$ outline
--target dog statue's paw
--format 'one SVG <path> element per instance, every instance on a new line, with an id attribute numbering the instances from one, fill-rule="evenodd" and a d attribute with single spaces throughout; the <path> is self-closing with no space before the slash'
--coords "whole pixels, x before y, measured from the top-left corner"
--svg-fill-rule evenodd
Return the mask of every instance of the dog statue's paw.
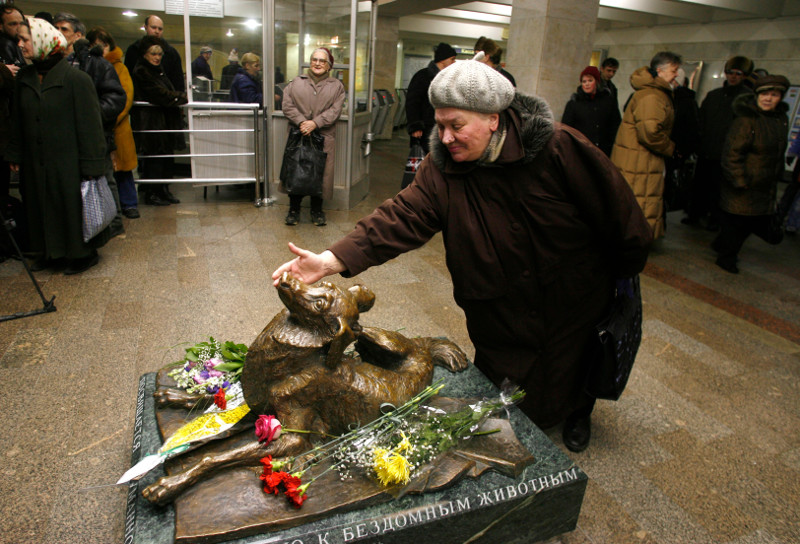
<path id="1" fill-rule="evenodd" d="M 162 407 L 171 406 L 189 409 L 193 408 L 206 396 L 201 394 L 190 394 L 181 389 L 173 388 L 162 388 L 155 391 L 153 395 L 157 406 Z"/>
<path id="2" fill-rule="evenodd" d="M 173 501 L 179 495 L 182 490 L 182 486 L 176 484 L 172 478 L 165 476 L 160 479 L 143 490 L 142 494 L 145 499 L 154 504 L 163 506 Z"/>
<path id="3" fill-rule="evenodd" d="M 465 370 L 468 366 L 468 359 L 466 355 L 460 347 L 451 341 L 442 339 L 431 339 L 430 353 L 434 363 L 447 369 L 453 372 L 457 372 Z"/>

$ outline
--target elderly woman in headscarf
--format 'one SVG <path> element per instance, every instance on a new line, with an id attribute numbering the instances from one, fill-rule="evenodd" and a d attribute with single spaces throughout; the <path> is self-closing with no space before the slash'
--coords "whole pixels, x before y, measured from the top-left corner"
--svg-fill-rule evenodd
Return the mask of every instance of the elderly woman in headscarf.
<path id="1" fill-rule="evenodd" d="M 542 429 L 563 422 L 564 444 L 573 451 L 582 451 L 590 440 L 590 416 L 596 399 L 583 391 L 591 368 L 599 360 L 596 325 L 608 314 L 616 284 L 643 270 L 652 233 L 626 181 L 602 151 L 571 128 L 555 122 L 549 106 L 540 98 L 516 92 L 510 82 L 494 69 L 474 60 L 458 62 L 437 74 L 428 90 L 438 129 L 432 136 L 430 158 L 424 161 L 411 184 L 359 222 L 351 233 L 319 254 L 289 245 L 296 258 L 279 267 L 272 276 L 277 286 L 286 271 L 308 283 L 338 272 L 347 278 L 418 247 L 441 231 L 456 302 L 465 312 L 468 332 L 475 348 L 475 365 L 499 386 L 506 378 L 525 389 L 527 394 L 520 407 Z"/>
<path id="2" fill-rule="evenodd" d="M 86 73 L 72 68 L 65 58 L 67 42 L 63 35 L 46 21 L 29 17 L 30 43 L 25 45 L 32 57 L 32 64 L 22 67 L 16 76 L 11 139 L 5 155 L 13 170 L 20 172 L 29 224 L 30 247 L 40 255 L 30 267 L 35 270 L 65 266 L 65 275 L 80 273 L 97 264 L 99 259 L 96 249 L 108 241 L 108 228 L 87 243 L 83 241 L 81 180 L 105 174 L 105 141 L 99 103 L 93 82 Z"/>
<path id="3" fill-rule="evenodd" d="M 333 55 L 328 48 L 318 48 L 313 51 L 310 57 L 310 66 L 307 72 L 296 77 L 284 88 L 282 110 L 292 126 L 299 127 L 300 132 L 306 136 L 317 130 L 324 138 L 323 150 L 327 155 L 322 185 L 322 196 L 310 195 L 311 219 L 316 226 L 326 225 L 326 218 L 322 208 L 324 200 L 332 198 L 335 156 L 335 124 L 341 114 L 345 97 L 345 90 L 343 85 L 338 79 L 331 77 L 330 72 L 334 63 Z M 302 199 L 306 195 L 289 193 L 290 208 L 285 220 L 286 224 L 292 226 L 298 224 Z"/>

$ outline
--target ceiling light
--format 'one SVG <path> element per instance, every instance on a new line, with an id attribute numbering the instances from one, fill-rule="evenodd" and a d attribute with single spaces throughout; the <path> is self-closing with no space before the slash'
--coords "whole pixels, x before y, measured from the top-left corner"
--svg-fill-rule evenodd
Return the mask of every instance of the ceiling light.
<path id="1" fill-rule="evenodd" d="M 249 19 L 244 22 L 244 25 L 248 27 L 250 30 L 255 29 L 263 25 L 259 22 L 252 19 Z"/>
<path id="2" fill-rule="evenodd" d="M 125 16 L 130 17 L 135 17 L 139 15 L 135 12 L 130 10 L 128 10 L 121 13 Z"/>
<path id="3" fill-rule="evenodd" d="M 228 29 L 228 30 L 226 34 L 227 37 L 233 37 L 234 35 L 234 34 L 231 29 Z"/>

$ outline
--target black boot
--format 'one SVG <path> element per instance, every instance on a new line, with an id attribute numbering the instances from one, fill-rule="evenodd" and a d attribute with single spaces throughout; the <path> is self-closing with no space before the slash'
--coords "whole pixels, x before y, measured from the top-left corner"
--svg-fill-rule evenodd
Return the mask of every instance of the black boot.
<path id="1" fill-rule="evenodd" d="M 179 204 L 180 200 L 172 194 L 167 184 L 164 184 L 162 190 L 162 198 L 171 204 Z"/>
<path id="2" fill-rule="evenodd" d="M 588 447 L 591 436 L 591 416 L 589 415 L 583 417 L 571 415 L 567 419 L 564 424 L 562 435 L 563 441 L 568 450 L 574 452 L 582 452 Z"/>
<path id="3" fill-rule="evenodd" d="M 156 206 L 167 206 L 171 203 L 165 200 L 153 189 L 149 189 L 146 193 L 144 200 L 145 204 Z"/>

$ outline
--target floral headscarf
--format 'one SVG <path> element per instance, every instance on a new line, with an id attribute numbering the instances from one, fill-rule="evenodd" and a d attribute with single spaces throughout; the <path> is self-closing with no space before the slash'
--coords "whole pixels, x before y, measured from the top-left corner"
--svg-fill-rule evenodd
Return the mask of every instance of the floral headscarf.
<path id="1" fill-rule="evenodd" d="M 28 20 L 34 54 L 33 59 L 34 62 L 43 61 L 55 53 L 66 51 L 68 44 L 63 34 L 47 21 L 33 17 L 27 17 Z"/>

